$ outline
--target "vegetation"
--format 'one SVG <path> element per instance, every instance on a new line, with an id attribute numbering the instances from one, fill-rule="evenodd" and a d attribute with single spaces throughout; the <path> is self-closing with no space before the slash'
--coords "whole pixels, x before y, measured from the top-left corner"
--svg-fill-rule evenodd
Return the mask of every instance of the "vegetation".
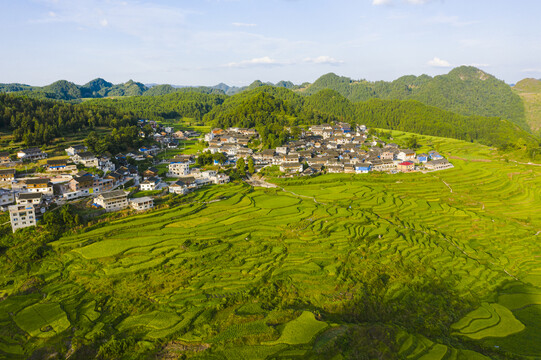
<path id="1" fill-rule="evenodd" d="M 241 182 L 207 187 L 189 195 L 164 199 L 165 207 L 138 215 L 94 222 L 91 226 L 75 225 L 75 208 L 53 210 L 37 229 L 23 229 L 12 235 L 8 225 L 1 226 L 0 275 L 0 358 L 19 359 L 71 353 L 73 358 L 129 359 L 171 356 L 199 359 L 332 358 L 489 359 L 516 359 L 540 356 L 541 281 L 537 232 L 541 225 L 539 196 L 541 167 L 503 160 L 496 150 L 470 142 L 418 135 L 419 152 L 434 149 L 451 158 L 455 168 L 434 173 L 393 174 L 336 174 L 305 178 L 272 180 L 279 186 L 273 189 L 253 188 Z M 412 136 L 396 131 L 389 134 L 399 143 Z M 56 229 L 50 227 L 56 223 L 65 224 Z M 46 317 L 28 315 L 46 313 Z"/>
<path id="2" fill-rule="evenodd" d="M 516 84 L 513 89 L 522 99 L 525 107 L 526 121 L 535 134 L 541 135 L 541 80 L 533 79 L 523 79 Z"/>
<path id="3" fill-rule="evenodd" d="M 524 106 L 519 96 L 514 93 L 508 85 L 492 76 L 474 67 L 468 66 L 462 66 L 451 70 L 448 74 L 437 76 L 433 78 L 426 75 L 416 76 L 404 76 L 391 82 L 378 81 L 370 82 L 364 80 L 356 81 L 346 77 L 340 77 L 332 73 L 322 76 L 312 84 L 302 91 L 308 95 L 316 93 L 324 89 L 334 90 L 353 102 L 365 101 L 374 98 L 393 100 L 414 100 L 462 115 L 471 116 L 500 117 L 508 120 L 525 130 L 529 130 L 524 111 Z"/>
<path id="4" fill-rule="evenodd" d="M 50 144 L 57 137 L 92 129 L 99 126 L 105 126 L 115 128 L 124 127 L 135 124 L 137 119 L 134 115 L 113 109 L 89 105 L 75 105 L 45 100 L 37 100 L 24 97 L 0 94 L 0 130 L 13 130 L 14 141 L 23 141 L 28 146 Z"/>

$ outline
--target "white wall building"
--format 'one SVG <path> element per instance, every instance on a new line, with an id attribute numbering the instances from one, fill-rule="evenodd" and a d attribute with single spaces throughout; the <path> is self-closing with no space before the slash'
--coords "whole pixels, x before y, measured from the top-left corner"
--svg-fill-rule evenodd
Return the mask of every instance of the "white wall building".
<path id="1" fill-rule="evenodd" d="M 36 220 L 34 206 L 30 204 L 28 205 L 13 205 L 9 206 L 10 220 L 13 232 L 19 229 L 36 225 Z"/>
<path id="2" fill-rule="evenodd" d="M 168 172 L 167 176 L 170 177 L 179 177 L 189 175 L 190 173 L 189 163 L 185 162 L 171 162 L 168 167 Z"/>
<path id="3" fill-rule="evenodd" d="M 129 203 L 130 207 L 138 211 L 144 211 L 153 208 L 154 206 L 153 198 L 149 197 L 142 197 L 140 198 L 134 198 L 129 200 Z"/>
<path id="4" fill-rule="evenodd" d="M 124 209 L 128 207 L 127 193 L 122 190 L 113 190 L 115 191 L 106 192 L 101 194 L 96 197 L 94 202 L 99 205 L 108 212 L 116 211 Z"/>

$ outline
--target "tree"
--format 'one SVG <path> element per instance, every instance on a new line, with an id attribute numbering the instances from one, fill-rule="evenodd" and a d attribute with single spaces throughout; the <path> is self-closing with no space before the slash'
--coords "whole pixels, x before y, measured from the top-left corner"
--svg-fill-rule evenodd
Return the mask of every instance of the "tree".
<path id="1" fill-rule="evenodd" d="M 254 161 L 252 157 L 249 157 L 248 160 L 248 171 L 250 174 L 254 174 L 255 172 L 255 170 Z"/>
<path id="2" fill-rule="evenodd" d="M 246 167 L 244 158 L 239 158 L 237 161 L 236 166 L 237 172 L 238 170 L 239 175 L 244 176 L 245 174 L 245 167 Z"/>
<path id="3" fill-rule="evenodd" d="M 221 152 L 219 152 L 214 154 L 213 153 L 212 158 L 213 160 L 219 162 L 217 163 L 224 164 L 227 160 L 227 158 L 225 154 Z"/>

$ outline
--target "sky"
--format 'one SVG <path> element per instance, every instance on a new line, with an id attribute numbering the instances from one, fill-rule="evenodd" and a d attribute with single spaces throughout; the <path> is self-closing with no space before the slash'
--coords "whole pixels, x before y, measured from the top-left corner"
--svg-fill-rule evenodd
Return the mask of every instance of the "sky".
<path id="1" fill-rule="evenodd" d="M 255 80 L 275 82 L 287 79 L 297 84 L 315 81 L 319 76 L 331 72 L 356 79 L 391 81 L 403 75 L 442 75 L 459 65 L 474 65 L 508 83 L 514 83 L 526 77 L 541 78 L 541 1 L 535 0 L 16 0 L 0 0 L 1 7 L 0 18 L 0 83 L 15 82 L 41 86 L 63 78 L 81 85 L 99 76 L 113 83 L 122 83 L 132 79 L 138 82 L 183 85 L 215 85 L 222 82 L 232 86 L 248 85 Z"/>

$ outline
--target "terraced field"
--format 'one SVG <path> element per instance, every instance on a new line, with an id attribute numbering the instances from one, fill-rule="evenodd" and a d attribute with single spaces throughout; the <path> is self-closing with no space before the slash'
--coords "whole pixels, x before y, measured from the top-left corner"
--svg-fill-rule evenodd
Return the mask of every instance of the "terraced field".
<path id="1" fill-rule="evenodd" d="M 380 334 L 373 329 L 369 333 L 373 342 L 384 340 L 395 357 L 409 359 L 508 359 L 541 357 L 541 251 L 539 245 L 541 226 L 541 167 L 501 161 L 489 148 L 467 143 L 422 136 L 422 141 L 442 152 L 455 154 L 454 169 L 430 173 L 396 174 L 326 175 L 308 179 L 277 179 L 278 189 L 255 189 L 241 183 L 204 188 L 183 205 L 118 220 L 62 238 L 51 245 L 55 255 L 31 266 L 30 272 L 43 283 L 39 291 L 16 294 L 17 278 L 0 275 L 6 299 L 0 303 L 0 359 L 24 358 L 37 349 L 50 348 L 84 358 L 85 350 L 122 339 L 132 344 L 127 359 L 160 355 L 215 359 L 327 358 L 336 345 L 352 340 L 351 332 L 378 324 L 386 330 Z M 348 358 L 347 345 L 335 359 Z"/>

